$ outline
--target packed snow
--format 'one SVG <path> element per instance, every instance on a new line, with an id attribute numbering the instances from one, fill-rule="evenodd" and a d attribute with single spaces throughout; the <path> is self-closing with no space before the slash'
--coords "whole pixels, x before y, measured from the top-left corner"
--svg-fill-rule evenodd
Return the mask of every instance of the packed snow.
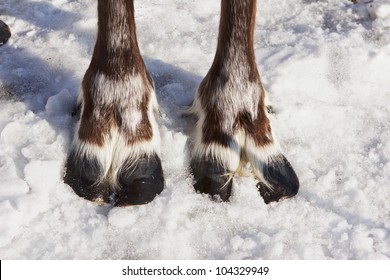
<path id="1" fill-rule="evenodd" d="M 0 4 L 0 18 L 11 27 L 12 37 L 0 50 L 0 259 L 390 259 L 390 0 L 358 1 L 358 5 L 346 0 L 306 0 L 288 1 L 258 0 L 255 39 L 256 58 L 264 84 L 273 107 L 272 123 L 286 156 L 294 167 L 300 179 L 301 187 L 297 197 L 266 205 L 255 187 L 256 181 L 248 170 L 235 179 L 231 201 L 227 203 L 216 202 L 194 191 L 188 170 L 187 143 L 191 120 L 182 116 L 180 108 L 191 102 L 198 85 L 210 66 L 214 56 L 218 31 L 220 4 L 218 0 L 165 0 L 135 1 L 139 45 L 147 66 L 155 81 L 161 113 L 162 160 L 166 183 L 164 191 L 149 205 L 114 209 L 111 205 L 100 206 L 78 197 L 63 181 L 64 164 L 68 153 L 76 119 L 71 114 L 75 105 L 80 83 L 92 55 L 96 33 L 96 0 L 2 0 Z"/>

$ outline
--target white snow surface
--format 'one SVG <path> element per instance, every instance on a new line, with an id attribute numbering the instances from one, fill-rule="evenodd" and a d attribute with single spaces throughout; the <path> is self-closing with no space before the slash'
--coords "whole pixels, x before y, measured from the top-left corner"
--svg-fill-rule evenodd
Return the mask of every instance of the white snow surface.
<path id="1" fill-rule="evenodd" d="M 291 199 L 265 205 L 256 188 L 256 182 L 249 170 L 245 176 L 235 178 L 231 202 L 218 203 L 194 191 L 189 173 L 186 146 L 190 121 L 181 115 L 181 107 L 191 102 L 198 84 L 209 69 L 214 56 L 218 31 L 220 3 L 216 0 L 167 0 L 135 1 L 139 45 L 147 66 L 155 81 L 161 113 L 162 160 L 166 181 L 165 190 L 151 203 L 144 206 L 117 208 L 107 205 L 100 206 L 80 198 L 63 181 L 64 164 L 69 150 L 75 119 L 70 115 L 75 105 L 80 83 L 92 55 L 96 33 L 96 0 L 2 0 L 0 4 L 0 18 L 12 28 L 12 37 L 0 50 L 0 259 L 390 259 L 390 4 L 388 0 L 361 1 L 355 5 L 346 0 L 304 0 L 288 1 L 258 0 L 255 39 L 256 56 L 263 82 L 276 113 L 272 117 L 272 123 L 286 156 L 294 167 L 300 179 L 301 187 L 297 196 Z"/>

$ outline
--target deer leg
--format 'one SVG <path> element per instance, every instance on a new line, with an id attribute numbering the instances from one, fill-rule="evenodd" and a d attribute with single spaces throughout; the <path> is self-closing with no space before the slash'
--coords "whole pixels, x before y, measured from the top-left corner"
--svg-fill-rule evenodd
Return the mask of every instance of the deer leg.
<path id="1" fill-rule="evenodd" d="M 194 186 L 196 190 L 213 196 L 218 195 L 224 201 L 228 201 L 232 187 L 232 178 L 242 162 L 249 161 L 252 165 L 255 174 L 260 181 L 258 185 L 260 193 L 266 203 L 295 195 L 299 187 L 299 183 L 296 175 L 290 164 L 283 155 L 272 133 L 264 102 L 265 95 L 255 61 L 253 38 L 256 12 L 256 0 L 222 0 L 218 44 L 215 59 L 208 73 L 200 85 L 191 110 L 199 117 L 195 130 L 194 145 L 192 153 L 190 166 L 195 180 Z"/>
<path id="2" fill-rule="evenodd" d="M 64 181 L 72 187 L 76 194 L 90 200 L 100 202 L 108 202 L 111 193 L 115 193 L 115 206 L 121 206 L 145 204 L 153 200 L 155 196 L 163 191 L 164 181 L 159 152 L 160 139 L 155 114 L 157 110 L 157 102 L 152 80 L 147 72 L 138 47 L 136 36 L 134 16 L 134 6 L 132 0 L 98 0 L 98 35 L 91 63 L 83 79 L 80 96 L 81 110 L 81 118 L 77 127 L 71 152 L 66 164 L 66 170 Z"/>

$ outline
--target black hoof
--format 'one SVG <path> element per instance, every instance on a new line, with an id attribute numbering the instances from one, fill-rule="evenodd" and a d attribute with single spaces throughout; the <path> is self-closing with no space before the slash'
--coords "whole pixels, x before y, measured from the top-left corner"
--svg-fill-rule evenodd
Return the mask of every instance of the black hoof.
<path id="1" fill-rule="evenodd" d="M 228 171 L 221 165 L 214 161 L 206 160 L 204 161 L 192 161 L 190 165 L 195 181 L 194 187 L 196 191 L 207 194 L 211 195 L 213 197 L 219 196 L 222 201 L 228 201 L 231 194 L 232 186 L 232 178 L 228 175 Z"/>
<path id="2" fill-rule="evenodd" d="M 7 24 L 0 20 L 0 46 L 6 43 L 10 37 L 11 36 L 11 32 L 10 29 Z"/>
<path id="3" fill-rule="evenodd" d="M 69 156 L 66 164 L 65 171 L 64 182 L 73 188 L 74 192 L 79 196 L 92 201 L 100 203 L 109 203 L 109 184 L 105 180 L 101 181 L 102 173 L 102 168 L 100 164 L 96 159 L 92 159 L 84 157 L 78 157 L 72 152 Z"/>
<path id="4" fill-rule="evenodd" d="M 155 155 L 148 158 L 146 156 L 136 161 L 125 164 L 127 167 L 120 171 L 118 175 L 118 181 L 121 188 L 119 192 L 117 193 L 115 201 L 115 206 L 143 205 L 152 201 L 155 197 L 157 195 L 161 193 L 164 187 L 164 181 L 163 172 L 160 159 L 157 155 Z"/>
<path id="5" fill-rule="evenodd" d="M 264 166 L 263 170 L 263 174 L 264 178 L 267 182 L 272 188 L 267 187 L 266 183 L 259 182 L 257 186 L 264 201 L 267 204 L 274 201 L 278 201 L 283 198 L 287 198 L 295 196 L 298 192 L 299 186 L 299 181 L 297 176 L 291 165 L 286 158 L 282 155 L 281 155 L 271 160 Z"/>

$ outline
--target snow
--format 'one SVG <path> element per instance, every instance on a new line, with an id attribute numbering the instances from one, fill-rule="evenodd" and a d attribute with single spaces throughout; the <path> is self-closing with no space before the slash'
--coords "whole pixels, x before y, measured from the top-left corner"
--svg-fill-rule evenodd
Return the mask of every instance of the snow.
<path id="1" fill-rule="evenodd" d="M 187 141 L 191 120 L 182 116 L 180 109 L 191 102 L 197 86 L 210 67 L 214 56 L 219 20 L 219 1 L 192 1 L 170 0 L 136 1 L 136 16 L 139 44 L 146 63 L 155 81 L 161 113 L 162 160 L 167 185 L 162 194 L 148 205 L 116 209 L 109 205 L 100 206 L 77 197 L 62 180 L 63 168 L 70 146 L 75 120 L 71 115 L 75 105 L 79 86 L 92 54 L 96 32 L 96 0 L 3 0 L 0 4 L 0 18 L 10 26 L 13 34 L 8 43 L 0 48 L 0 259 L 390 259 L 390 2 L 386 0 L 362 1 L 355 5 L 346 0 L 313 1 L 309 0 L 287 1 L 259 0 L 255 38 L 256 56 L 263 82 L 275 111 L 272 121 L 286 155 L 296 170 L 301 182 L 300 192 L 292 199 L 266 205 L 255 188 L 256 182 L 247 169 L 242 176 L 235 179 L 230 203 L 217 203 L 195 192 L 187 168 Z"/>

